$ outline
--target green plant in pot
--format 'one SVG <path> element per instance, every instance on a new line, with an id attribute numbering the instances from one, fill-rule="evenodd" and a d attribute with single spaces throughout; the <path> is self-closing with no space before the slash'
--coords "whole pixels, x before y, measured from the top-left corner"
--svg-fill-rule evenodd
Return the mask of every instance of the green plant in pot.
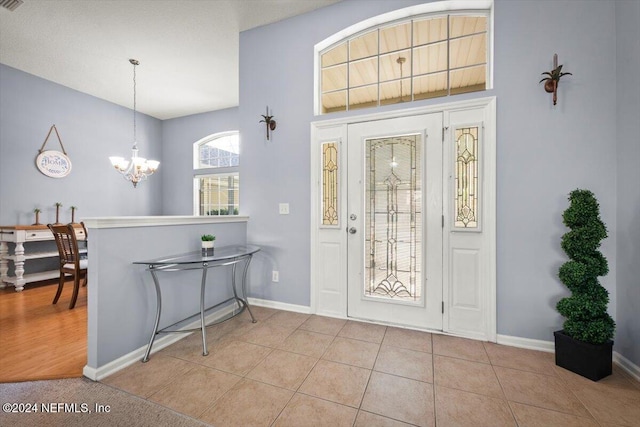
<path id="1" fill-rule="evenodd" d="M 206 256 L 213 255 L 214 247 L 214 242 L 216 238 L 215 235 L 207 234 L 201 236 L 202 252 L 203 255 Z"/>
<path id="2" fill-rule="evenodd" d="M 559 268 L 559 278 L 571 292 L 571 296 L 563 298 L 557 303 L 556 309 L 566 319 L 563 325 L 563 330 L 554 332 L 556 349 L 556 364 L 595 381 L 610 375 L 612 371 L 612 351 L 615 323 L 606 310 L 609 300 L 608 291 L 600 285 L 598 277 L 608 274 L 608 264 L 606 259 L 598 249 L 603 239 L 607 237 L 607 229 L 600 217 L 597 199 L 591 191 L 576 189 L 569 194 L 570 207 L 563 212 L 563 223 L 572 230 L 562 236 L 561 247 L 570 259 Z"/>

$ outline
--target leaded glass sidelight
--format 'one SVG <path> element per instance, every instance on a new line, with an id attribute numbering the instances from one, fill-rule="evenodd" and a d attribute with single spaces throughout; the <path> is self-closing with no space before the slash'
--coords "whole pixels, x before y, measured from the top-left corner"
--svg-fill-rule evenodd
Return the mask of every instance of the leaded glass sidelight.
<path id="1" fill-rule="evenodd" d="M 391 301 L 420 302 L 423 294 L 421 275 L 422 244 L 420 227 L 422 211 L 421 183 L 422 179 L 420 140 L 420 135 L 405 135 L 366 140 L 366 148 L 365 257 L 365 272 L 364 295 Z"/>
<path id="2" fill-rule="evenodd" d="M 322 143 L 322 225 L 338 225 L 338 144 L 335 142 Z"/>
<path id="3" fill-rule="evenodd" d="M 467 127 L 455 129 L 455 189 L 454 212 L 454 226 L 457 228 L 474 229 L 478 228 L 478 202 L 479 180 L 478 139 L 479 127 Z"/>

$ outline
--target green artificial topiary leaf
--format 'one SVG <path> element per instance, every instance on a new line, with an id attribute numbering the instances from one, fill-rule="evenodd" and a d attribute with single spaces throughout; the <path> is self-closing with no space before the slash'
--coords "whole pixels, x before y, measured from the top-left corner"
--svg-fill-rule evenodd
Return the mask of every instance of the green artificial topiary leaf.
<path id="1" fill-rule="evenodd" d="M 603 239 L 607 237 L 607 228 L 600 218 L 598 202 L 592 192 L 578 189 L 571 192 L 569 196 L 570 206 L 563 212 L 563 223 L 571 229 L 561 237 L 561 246 L 569 258 L 559 269 L 558 276 L 572 293 L 570 297 L 562 298 L 556 305 L 558 312 L 567 319 L 564 324 L 565 333 L 578 340 L 594 344 L 601 344 L 612 340 L 615 330 L 615 323 L 607 312 L 609 299 L 607 290 L 599 284 L 598 277 L 608 274 L 608 261 L 598 249 Z"/>
<path id="2" fill-rule="evenodd" d="M 611 317 L 607 315 L 608 316 L 593 319 L 587 321 L 568 319 L 564 324 L 564 329 L 565 333 L 578 340 L 594 344 L 602 344 L 611 340 L 614 334 L 615 328 L 615 323 Z"/>

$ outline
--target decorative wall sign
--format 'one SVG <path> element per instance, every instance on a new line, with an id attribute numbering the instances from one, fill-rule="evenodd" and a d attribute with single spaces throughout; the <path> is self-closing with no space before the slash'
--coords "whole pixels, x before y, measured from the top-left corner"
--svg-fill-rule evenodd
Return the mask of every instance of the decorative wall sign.
<path id="1" fill-rule="evenodd" d="M 36 159 L 36 167 L 46 176 L 54 178 L 62 178 L 67 176 L 71 171 L 72 166 L 71 161 L 67 155 L 63 145 L 59 134 L 55 125 L 52 125 L 42 146 Z M 51 134 L 54 129 L 63 152 L 52 150 L 43 150 Z"/>
<path id="2" fill-rule="evenodd" d="M 62 178 L 68 175 L 71 170 L 71 161 L 65 154 L 58 151 L 48 150 L 39 154 L 36 159 L 36 164 L 39 170 L 45 175 L 54 178 Z"/>

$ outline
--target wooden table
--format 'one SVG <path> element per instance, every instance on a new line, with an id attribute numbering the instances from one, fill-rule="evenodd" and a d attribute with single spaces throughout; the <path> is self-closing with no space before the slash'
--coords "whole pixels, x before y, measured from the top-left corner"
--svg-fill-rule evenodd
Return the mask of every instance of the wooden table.
<path id="1" fill-rule="evenodd" d="M 58 257 L 58 249 L 46 251 L 32 252 L 25 251 L 25 246 L 32 242 L 45 241 L 54 241 L 53 235 L 46 225 L 14 225 L 12 226 L 0 226 L 0 289 L 10 286 L 14 286 L 16 291 L 22 291 L 26 283 L 51 279 L 59 276 L 59 269 L 35 273 L 25 274 L 25 262 L 29 260 Z M 77 240 L 86 240 L 84 228 L 79 224 L 74 224 Z M 9 276 L 9 261 L 14 264 L 14 274 Z M 9 249 L 9 243 L 15 243 L 12 253 Z M 86 248 L 80 251 L 86 253 Z"/>

